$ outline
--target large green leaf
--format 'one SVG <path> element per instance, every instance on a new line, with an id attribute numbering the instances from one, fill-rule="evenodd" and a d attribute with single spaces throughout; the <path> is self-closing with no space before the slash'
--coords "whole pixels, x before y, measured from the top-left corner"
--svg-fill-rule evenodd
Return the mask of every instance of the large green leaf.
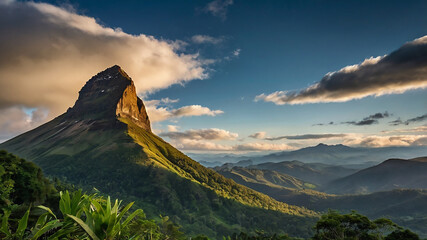
<path id="1" fill-rule="evenodd" d="M 34 235 L 31 239 L 31 240 L 35 240 L 37 239 L 48 231 L 55 228 L 62 226 L 62 223 L 59 222 L 59 220 L 53 220 L 49 222 L 34 234 Z"/>
<path id="2" fill-rule="evenodd" d="M 96 235 L 91 228 L 80 219 L 72 215 L 68 215 L 68 217 L 70 217 L 72 219 L 81 226 L 90 237 L 94 240 L 100 240 Z"/>
<path id="3" fill-rule="evenodd" d="M 18 227 L 16 231 L 16 235 L 20 237 L 24 237 L 23 236 L 27 227 L 29 214 L 31 206 L 26 212 L 23 217 L 19 220 L 18 225 Z"/>
<path id="4" fill-rule="evenodd" d="M 3 217 L 2 216 L 2 221 L 0 231 L 6 235 L 6 236 L 10 236 L 11 234 L 9 230 L 8 221 L 9 221 L 10 211 L 5 211 Z"/>
<path id="5" fill-rule="evenodd" d="M 56 216 L 50 208 L 40 205 L 37 207 L 40 208 L 46 211 L 52 215 L 56 220 L 58 218 Z"/>

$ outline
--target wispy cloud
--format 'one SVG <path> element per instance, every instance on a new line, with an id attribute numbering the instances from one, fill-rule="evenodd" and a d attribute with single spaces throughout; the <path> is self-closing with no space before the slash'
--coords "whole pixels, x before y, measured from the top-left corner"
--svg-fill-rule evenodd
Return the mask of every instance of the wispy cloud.
<path id="1" fill-rule="evenodd" d="M 167 128 L 169 132 L 177 132 L 179 129 L 179 127 L 175 125 L 167 125 Z"/>
<path id="2" fill-rule="evenodd" d="M 191 39 L 193 43 L 200 44 L 218 44 L 224 41 L 224 38 L 222 37 L 214 37 L 206 35 L 196 35 L 191 38 Z"/>
<path id="3" fill-rule="evenodd" d="M 332 125 L 336 124 L 332 121 L 331 121 L 327 123 L 321 123 L 313 124 L 313 126 L 323 126 Z"/>
<path id="4" fill-rule="evenodd" d="M 313 134 L 293 135 L 288 135 L 273 137 L 268 137 L 266 136 L 266 132 L 258 132 L 248 136 L 255 139 L 259 139 L 271 141 L 275 141 L 284 139 L 291 140 L 305 140 L 322 139 L 337 138 L 344 137 L 347 135 L 345 134 Z"/>
<path id="5" fill-rule="evenodd" d="M 251 138 L 258 139 L 264 139 L 266 137 L 267 133 L 262 131 L 263 132 L 258 132 L 248 136 Z"/>
<path id="6" fill-rule="evenodd" d="M 402 146 L 427 146 L 427 135 L 397 135 L 389 136 L 373 135 L 371 136 L 365 136 L 349 138 L 344 140 L 344 144 L 346 145 L 366 147 L 370 147 L 374 148 L 379 147 Z"/>
<path id="7" fill-rule="evenodd" d="M 390 125 L 396 126 L 399 125 L 408 125 L 414 123 L 425 121 L 427 120 L 427 114 L 424 114 L 424 115 L 411 118 L 405 121 L 402 121 L 400 118 L 390 122 Z"/>
<path id="8" fill-rule="evenodd" d="M 388 118 L 391 115 L 387 112 L 383 112 L 385 113 L 376 113 L 367 117 L 366 117 L 359 121 L 352 121 L 342 122 L 342 124 L 348 124 L 358 126 L 364 126 L 369 125 L 378 124 L 378 119 Z"/>
<path id="9" fill-rule="evenodd" d="M 280 151 L 291 150 L 295 150 L 296 148 L 287 144 L 281 144 L 261 143 L 257 142 L 255 143 L 250 143 L 240 144 L 233 147 L 234 150 L 239 151 Z"/>
<path id="10" fill-rule="evenodd" d="M 261 101 L 272 102 L 278 105 L 291 104 L 300 104 L 330 102 L 344 102 L 355 99 L 360 99 L 369 96 L 379 96 L 387 94 L 399 94 L 414 89 L 422 89 L 427 87 L 427 36 L 425 36 L 407 43 L 395 51 L 386 56 L 365 59 L 362 63 L 349 66 L 343 68 L 338 71 L 328 73 L 318 82 L 300 91 L 277 91 L 270 94 L 262 94 L 255 97 L 255 101 Z"/>
<path id="11" fill-rule="evenodd" d="M 238 56 L 240 55 L 241 51 L 241 49 L 237 49 L 233 51 L 233 56 L 237 57 Z"/>
<path id="12" fill-rule="evenodd" d="M 242 144 L 230 145 L 218 144 L 213 142 L 207 141 L 203 141 L 187 139 L 185 139 L 178 141 L 172 143 L 179 149 L 187 151 L 210 151 L 233 152 L 247 152 L 256 151 L 254 152 L 263 151 L 278 151 L 293 150 L 297 148 L 286 144 L 280 144 L 262 143 L 256 142 L 258 143 L 246 143 Z"/>
<path id="13" fill-rule="evenodd" d="M 319 139 L 338 138 L 344 137 L 347 135 L 345 134 L 306 134 L 302 135 L 293 135 L 285 136 L 273 137 L 269 137 L 265 138 L 265 140 L 274 141 L 283 139 L 294 140 L 300 140 Z"/>
<path id="14" fill-rule="evenodd" d="M 377 124 L 380 122 L 377 120 L 390 117 L 393 114 L 389 114 L 386 110 L 386 112 L 382 113 L 381 112 L 373 114 L 363 118 L 362 120 L 354 121 L 347 121 L 339 123 L 332 121 L 331 121 L 327 123 L 321 123 L 313 124 L 313 126 L 324 126 L 331 125 L 346 124 L 358 126 L 363 126 Z"/>
<path id="15" fill-rule="evenodd" d="M 234 50 L 230 53 L 230 55 L 223 58 L 228 61 L 229 61 L 233 59 L 235 59 L 239 57 L 241 53 L 241 49 L 239 48 Z"/>
<path id="16" fill-rule="evenodd" d="M 214 16 L 218 17 L 223 21 L 225 21 L 227 16 L 227 8 L 233 4 L 233 0 L 215 0 L 213 1 L 208 3 L 204 9 L 206 12 L 210 13 Z"/>
<path id="17" fill-rule="evenodd" d="M 234 140 L 238 137 L 238 133 L 233 133 L 226 130 L 214 128 L 210 128 L 212 129 L 193 129 L 182 132 L 178 132 L 174 131 L 170 132 L 162 133 L 159 135 L 163 137 L 168 137 L 175 140 L 179 139 L 180 140 L 184 139 L 197 140 Z"/>
<path id="18" fill-rule="evenodd" d="M 185 106 L 175 109 L 171 108 L 168 104 L 173 102 L 174 104 L 178 100 L 164 99 L 159 100 L 149 100 L 145 101 L 146 109 L 151 121 L 154 122 L 158 122 L 176 118 L 195 116 L 204 116 L 202 115 L 211 116 L 216 116 L 225 112 L 218 110 L 212 110 L 206 107 L 199 105 L 193 105 Z"/>
<path id="19" fill-rule="evenodd" d="M 423 125 L 425 126 L 420 126 L 413 128 L 403 129 L 399 129 L 387 130 L 380 132 L 385 134 L 396 133 L 404 133 L 409 134 L 407 133 L 420 134 L 427 134 L 427 125 Z"/>

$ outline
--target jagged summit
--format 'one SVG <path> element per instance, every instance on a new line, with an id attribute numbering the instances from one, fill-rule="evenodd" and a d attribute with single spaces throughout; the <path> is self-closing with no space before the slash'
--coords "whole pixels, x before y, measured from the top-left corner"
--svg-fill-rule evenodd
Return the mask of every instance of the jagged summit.
<path id="1" fill-rule="evenodd" d="M 131 120 L 139 126 L 148 131 L 151 131 L 149 118 L 142 100 L 137 95 L 135 86 L 132 80 L 120 66 L 115 65 L 99 73 L 92 77 L 83 87 L 79 92 L 79 96 L 74 106 L 67 111 L 67 116 L 77 118 L 81 118 L 95 120 L 107 120 L 115 119 L 118 117 L 127 118 Z"/>

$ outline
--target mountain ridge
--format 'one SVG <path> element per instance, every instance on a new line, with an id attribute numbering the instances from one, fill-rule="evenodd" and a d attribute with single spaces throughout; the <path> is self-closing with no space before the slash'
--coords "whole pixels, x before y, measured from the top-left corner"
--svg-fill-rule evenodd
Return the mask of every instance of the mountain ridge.
<path id="1" fill-rule="evenodd" d="M 344 194 L 353 193 L 369 193 L 379 191 L 385 191 L 400 188 L 423 189 L 427 188 L 427 175 L 425 174 L 427 171 L 427 157 L 420 157 L 413 159 L 388 159 L 375 166 L 361 170 L 351 175 L 332 181 L 331 183 L 324 187 L 325 191 L 329 193 L 346 193 Z"/>

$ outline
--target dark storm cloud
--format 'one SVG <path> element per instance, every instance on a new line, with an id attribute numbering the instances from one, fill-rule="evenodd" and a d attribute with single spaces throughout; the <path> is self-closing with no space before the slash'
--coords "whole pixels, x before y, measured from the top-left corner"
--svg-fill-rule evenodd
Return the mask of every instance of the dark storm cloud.
<path id="1" fill-rule="evenodd" d="M 362 63 L 345 67 L 338 71 L 326 74 L 320 81 L 300 91 L 279 91 L 269 94 L 263 94 L 256 96 L 255 101 L 261 101 L 272 102 L 278 105 L 291 104 L 299 104 L 329 102 L 345 102 L 350 100 L 363 98 L 369 96 L 379 96 L 387 94 L 398 94 L 413 89 L 427 88 L 427 36 L 425 36 L 407 43 L 395 51 L 387 55 L 380 57 L 366 59 Z"/>

